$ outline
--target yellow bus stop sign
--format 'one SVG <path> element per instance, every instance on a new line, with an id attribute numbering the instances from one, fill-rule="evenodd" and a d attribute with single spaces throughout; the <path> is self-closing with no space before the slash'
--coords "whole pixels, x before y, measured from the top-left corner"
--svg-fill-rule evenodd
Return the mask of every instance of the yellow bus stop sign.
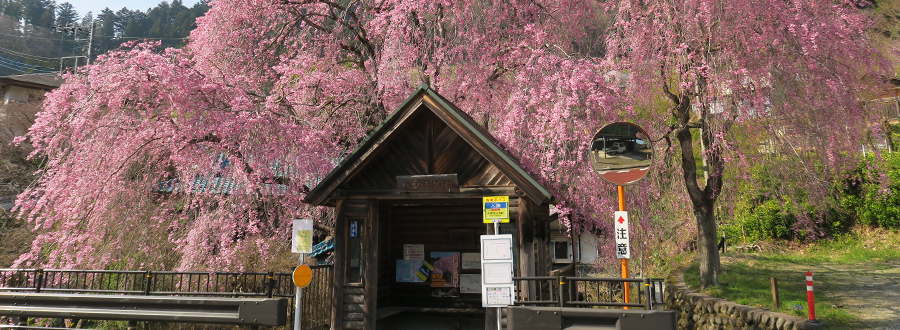
<path id="1" fill-rule="evenodd" d="M 509 196 L 491 196 L 489 197 L 483 197 L 483 215 L 484 223 L 492 223 L 495 219 L 499 219 L 503 223 L 509 223 Z"/>
<path id="2" fill-rule="evenodd" d="M 294 284 L 298 287 L 303 288 L 309 285 L 311 278 L 311 268 L 307 265 L 301 265 L 296 267 L 294 271 L 292 276 Z"/>

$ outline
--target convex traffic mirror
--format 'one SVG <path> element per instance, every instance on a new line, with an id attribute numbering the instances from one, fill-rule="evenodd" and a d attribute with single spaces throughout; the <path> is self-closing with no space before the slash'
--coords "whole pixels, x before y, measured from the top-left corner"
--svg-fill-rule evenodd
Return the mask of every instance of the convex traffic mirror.
<path id="1" fill-rule="evenodd" d="M 653 151 L 648 134 L 640 127 L 634 124 L 625 122 L 616 122 L 605 126 L 598 131 L 591 140 L 589 158 L 591 166 L 604 180 L 620 186 L 635 184 L 647 174 L 652 163 Z"/>

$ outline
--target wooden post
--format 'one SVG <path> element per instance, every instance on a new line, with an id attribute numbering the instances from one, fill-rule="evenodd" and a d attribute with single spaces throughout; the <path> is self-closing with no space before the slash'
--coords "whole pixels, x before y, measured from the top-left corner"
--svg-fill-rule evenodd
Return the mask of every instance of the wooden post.
<path id="1" fill-rule="evenodd" d="M 780 307 L 780 299 L 777 281 L 777 278 L 773 277 L 771 279 L 771 285 L 773 304 L 776 309 Z"/>
<path id="2" fill-rule="evenodd" d="M 332 309 L 331 313 L 331 329 L 336 330 L 343 330 L 343 306 L 345 275 L 345 266 L 347 235 L 345 210 L 346 200 L 337 200 L 335 208 L 334 262 L 333 277 L 332 283 L 333 289 Z"/>
<path id="3" fill-rule="evenodd" d="M 367 213 L 365 221 L 365 230 L 363 239 L 366 250 L 362 251 L 361 255 L 364 259 L 363 280 L 365 293 L 364 302 L 364 312 L 363 329 L 376 329 L 378 274 L 378 254 L 379 250 L 378 221 L 378 200 L 370 199 L 367 203 Z"/>
<path id="4" fill-rule="evenodd" d="M 519 252 L 519 268 L 520 276 L 527 277 L 532 276 L 536 276 L 535 267 L 536 259 L 534 253 L 534 227 L 535 225 L 531 210 L 536 207 L 530 199 L 526 197 L 518 197 L 518 219 L 516 225 L 518 226 Z M 524 286 L 522 294 L 527 301 L 536 300 L 535 282 L 527 281 L 522 283 Z"/>

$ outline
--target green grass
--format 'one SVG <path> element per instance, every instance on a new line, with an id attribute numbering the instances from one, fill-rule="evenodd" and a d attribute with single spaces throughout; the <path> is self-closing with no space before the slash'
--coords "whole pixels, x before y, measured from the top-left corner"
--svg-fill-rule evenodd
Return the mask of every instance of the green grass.
<path id="1" fill-rule="evenodd" d="M 719 276 L 720 285 L 701 291 L 715 297 L 720 297 L 744 305 L 772 310 L 786 314 L 804 318 L 808 317 L 805 281 L 805 273 L 786 269 L 780 266 L 778 262 L 766 261 L 762 262 L 742 261 L 723 266 L 723 273 Z M 833 307 L 827 302 L 818 297 L 816 307 L 816 318 L 826 323 L 830 329 L 845 329 L 854 328 L 856 318 L 842 309 Z M 684 274 L 686 283 L 693 288 L 699 288 L 699 268 L 695 265 L 687 268 Z M 771 290 L 771 277 L 777 278 L 778 282 L 780 301 L 780 308 L 774 308 Z"/>
<path id="2" fill-rule="evenodd" d="M 798 247 L 785 244 L 772 244 L 763 249 L 767 252 L 741 254 L 729 251 L 726 255 L 733 257 L 723 260 L 723 270 L 719 277 L 720 285 L 702 290 L 705 294 L 726 299 L 741 304 L 760 308 L 764 308 L 799 317 L 807 317 L 807 296 L 805 284 L 805 270 L 816 266 L 833 265 L 857 266 L 868 269 L 884 269 L 897 267 L 891 264 L 900 261 L 900 232 L 878 231 L 874 233 L 848 234 L 807 246 Z M 816 317 L 825 323 L 829 329 L 848 329 L 864 327 L 855 316 L 840 308 L 832 306 L 841 303 L 829 301 L 822 294 L 816 297 Z M 696 264 L 686 269 L 684 274 L 686 283 L 693 288 L 699 288 L 699 270 Z M 776 309 L 773 303 L 771 288 L 771 277 L 777 277 L 781 304 Z M 835 286 L 841 283 L 828 283 L 829 279 L 817 279 L 817 283 L 824 286 Z"/>

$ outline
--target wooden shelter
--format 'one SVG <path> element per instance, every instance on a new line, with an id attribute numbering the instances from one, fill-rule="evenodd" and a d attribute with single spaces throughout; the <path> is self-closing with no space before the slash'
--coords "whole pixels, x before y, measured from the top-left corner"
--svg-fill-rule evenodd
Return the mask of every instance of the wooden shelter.
<path id="1" fill-rule="evenodd" d="M 354 329 L 461 328 L 484 327 L 485 309 L 481 307 L 481 293 L 460 293 L 465 289 L 448 287 L 450 279 L 442 286 L 436 281 L 419 282 L 401 279 L 406 275 L 404 248 L 424 247 L 424 255 L 455 253 L 470 261 L 468 270 L 464 265 L 456 270 L 460 277 L 470 278 L 480 273 L 480 269 L 471 269 L 471 257 L 479 252 L 479 235 L 493 234 L 493 225 L 483 223 L 482 196 L 509 196 L 510 223 L 501 225 L 501 232 L 514 234 L 515 276 L 546 276 L 551 269 L 549 230 L 549 205 L 555 202 L 554 196 L 528 175 L 514 158 L 504 152 L 490 134 L 469 116 L 426 85 L 422 85 L 306 196 L 306 203 L 336 207 L 335 240 L 334 298 L 332 314 L 332 329 Z"/>

